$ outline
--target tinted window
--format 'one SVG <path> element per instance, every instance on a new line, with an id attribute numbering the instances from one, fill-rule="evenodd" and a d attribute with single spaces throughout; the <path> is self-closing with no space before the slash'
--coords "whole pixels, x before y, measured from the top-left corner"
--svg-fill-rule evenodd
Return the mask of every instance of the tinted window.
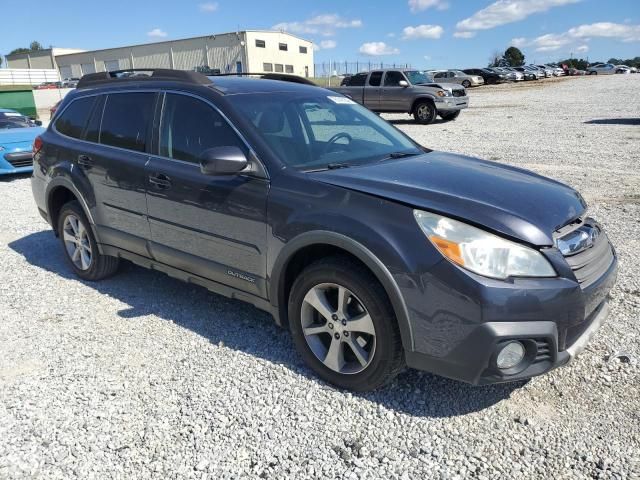
<path id="1" fill-rule="evenodd" d="M 155 93 L 122 93 L 120 94 L 111 94 L 107 96 L 102 122 L 100 137 L 100 143 L 117 147 L 138 151 L 144 151 L 146 146 L 148 128 L 152 118 Z"/>
<path id="2" fill-rule="evenodd" d="M 264 40 L 262 40 L 256 39 L 255 43 L 256 47 L 261 48 L 265 48 L 266 45 Z"/>
<path id="3" fill-rule="evenodd" d="M 347 85 L 352 86 L 364 86 L 366 81 L 367 75 L 366 73 L 362 73 L 354 75 L 348 79 L 348 81 Z"/>
<path id="4" fill-rule="evenodd" d="M 307 52 L 307 47 L 305 46 L 300 46 L 299 49 L 299 53 L 306 54 Z"/>
<path id="5" fill-rule="evenodd" d="M 287 51 L 288 49 L 288 45 L 285 43 L 279 43 L 279 50 L 283 51 Z"/>
<path id="6" fill-rule="evenodd" d="M 404 76 L 401 72 L 397 71 L 390 71 L 386 73 L 384 81 L 384 85 L 387 86 L 399 86 L 399 82 L 403 80 L 407 81 L 406 80 Z"/>
<path id="7" fill-rule="evenodd" d="M 380 86 L 382 78 L 382 72 L 377 71 L 379 72 L 375 72 L 371 73 L 369 80 L 369 85 L 374 86 Z"/>
<path id="8" fill-rule="evenodd" d="M 282 73 L 283 71 L 283 65 L 281 64 L 275 64 L 275 72 Z"/>
<path id="9" fill-rule="evenodd" d="M 202 152 L 208 148 L 223 146 L 236 146 L 246 151 L 243 143 L 229 125 L 218 112 L 204 102 L 189 96 L 168 94 L 165 100 L 160 132 L 160 155 L 169 158 L 198 163 Z"/>
<path id="10" fill-rule="evenodd" d="M 92 110 L 92 108 L 96 97 L 87 97 L 85 98 L 79 98 L 73 101 L 61 114 L 56 121 L 55 126 L 58 132 L 67 136 L 80 139 L 82 135 Z"/>
<path id="11" fill-rule="evenodd" d="M 102 117 L 104 106 L 105 96 L 100 96 L 95 98 L 97 98 L 93 112 L 88 122 L 87 129 L 85 135 L 85 140 L 92 142 L 99 142 L 99 134 Z"/>
<path id="12" fill-rule="evenodd" d="M 273 65 L 270 63 L 264 63 L 263 66 L 263 71 L 266 72 L 273 72 Z"/>
<path id="13" fill-rule="evenodd" d="M 294 67 L 291 65 L 285 65 L 285 72 L 288 73 L 294 73 Z"/>

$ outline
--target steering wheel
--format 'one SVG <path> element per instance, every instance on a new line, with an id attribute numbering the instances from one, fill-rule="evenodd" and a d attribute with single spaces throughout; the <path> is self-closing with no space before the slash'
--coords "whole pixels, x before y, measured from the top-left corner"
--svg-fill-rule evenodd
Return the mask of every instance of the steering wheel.
<path id="1" fill-rule="evenodd" d="M 331 137 L 328 141 L 322 153 L 324 155 L 328 153 L 332 146 L 336 144 L 337 141 L 343 138 L 344 138 L 348 139 L 349 143 L 350 144 L 353 140 L 352 136 L 345 132 L 340 132 Z"/>

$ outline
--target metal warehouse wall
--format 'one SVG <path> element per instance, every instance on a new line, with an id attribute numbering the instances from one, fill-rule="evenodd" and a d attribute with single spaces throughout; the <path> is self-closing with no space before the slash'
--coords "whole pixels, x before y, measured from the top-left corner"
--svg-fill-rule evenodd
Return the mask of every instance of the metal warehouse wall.
<path id="1" fill-rule="evenodd" d="M 25 69 L 29 68 L 34 69 L 52 69 L 56 68 L 51 49 L 44 49 L 46 50 L 34 51 L 27 53 L 7 56 L 7 66 L 10 68 L 21 69 Z"/>
<path id="2" fill-rule="evenodd" d="M 99 71 L 108 71 L 120 69 L 141 68 L 172 68 L 190 70 L 203 66 L 225 70 L 235 71 L 236 62 L 242 62 L 242 67 L 246 72 L 246 63 L 243 46 L 241 42 L 244 38 L 243 34 L 232 33 L 180 40 L 94 51 L 57 56 L 56 60 L 62 77 L 80 77 L 84 74 Z"/>

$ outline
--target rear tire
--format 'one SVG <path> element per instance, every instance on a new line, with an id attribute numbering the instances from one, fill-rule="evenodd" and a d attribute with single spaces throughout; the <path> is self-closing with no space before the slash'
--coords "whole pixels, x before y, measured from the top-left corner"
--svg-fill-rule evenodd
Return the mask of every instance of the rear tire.
<path id="1" fill-rule="evenodd" d="M 65 256 L 76 275 L 85 280 L 96 281 L 109 277 L 117 271 L 119 263 L 119 258 L 100 254 L 98 250 L 98 246 L 89 222 L 80 205 L 77 201 L 72 201 L 62 206 L 58 219 L 58 232 Z"/>
<path id="2" fill-rule="evenodd" d="M 465 79 L 462 83 L 462 86 L 466 88 L 470 88 L 471 84 L 470 81 L 466 80 Z"/>
<path id="3" fill-rule="evenodd" d="M 460 110 L 459 110 L 452 113 L 442 113 L 440 114 L 441 118 L 445 121 L 452 121 L 456 119 L 457 119 L 460 114 Z"/>
<path id="4" fill-rule="evenodd" d="M 395 315 L 384 289 L 374 276 L 365 268 L 346 257 L 334 256 L 317 261 L 307 267 L 294 282 L 289 299 L 288 309 L 290 327 L 295 345 L 306 364 L 324 380 L 341 388 L 357 391 L 373 390 L 390 382 L 404 367 L 403 349 Z"/>
<path id="5" fill-rule="evenodd" d="M 431 124 L 436 119 L 437 115 L 437 111 L 433 102 L 429 101 L 422 101 L 415 105 L 413 114 L 416 122 L 422 124 Z"/>

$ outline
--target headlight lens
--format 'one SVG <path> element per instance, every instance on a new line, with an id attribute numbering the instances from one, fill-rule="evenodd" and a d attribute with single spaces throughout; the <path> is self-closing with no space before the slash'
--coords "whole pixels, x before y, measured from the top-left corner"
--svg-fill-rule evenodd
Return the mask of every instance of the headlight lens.
<path id="1" fill-rule="evenodd" d="M 449 91 L 441 90 L 440 90 L 435 93 L 440 97 L 446 97 L 451 96 L 451 93 Z"/>
<path id="2" fill-rule="evenodd" d="M 492 278 L 503 279 L 510 277 L 555 277 L 556 273 L 553 268 L 540 252 L 450 218 L 419 210 L 414 210 L 414 215 L 419 226 L 436 248 L 447 258 L 454 263 L 478 274 Z"/>

